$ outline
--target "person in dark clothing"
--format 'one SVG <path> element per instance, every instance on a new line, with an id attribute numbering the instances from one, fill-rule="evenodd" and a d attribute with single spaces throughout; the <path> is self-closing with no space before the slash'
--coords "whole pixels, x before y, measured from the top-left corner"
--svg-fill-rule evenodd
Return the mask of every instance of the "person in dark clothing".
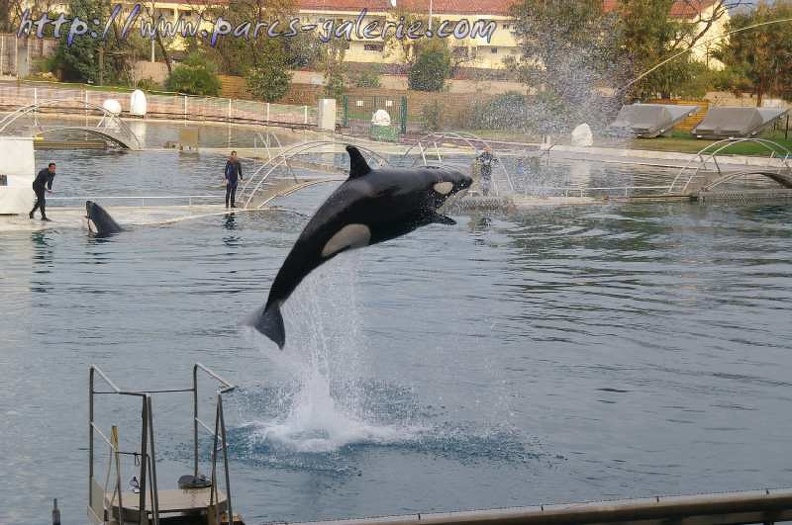
<path id="1" fill-rule="evenodd" d="M 492 183 L 492 165 L 497 162 L 497 158 L 493 156 L 491 148 L 487 145 L 482 153 L 477 156 L 476 160 L 480 163 L 481 187 L 482 194 L 486 197 L 489 193 Z"/>
<path id="2" fill-rule="evenodd" d="M 56 173 L 56 163 L 50 162 L 47 168 L 40 170 L 33 182 L 32 186 L 37 198 L 35 205 L 29 214 L 30 219 L 34 219 L 34 212 L 38 209 L 40 209 L 42 221 L 51 221 L 46 215 L 45 204 L 45 192 L 51 193 L 54 177 Z"/>
<path id="3" fill-rule="evenodd" d="M 225 200 L 226 208 L 229 208 L 229 203 L 231 208 L 235 208 L 235 194 L 239 179 L 243 181 L 241 164 L 237 156 L 237 151 L 232 151 L 230 156 L 227 161 L 225 168 L 226 195 Z"/>

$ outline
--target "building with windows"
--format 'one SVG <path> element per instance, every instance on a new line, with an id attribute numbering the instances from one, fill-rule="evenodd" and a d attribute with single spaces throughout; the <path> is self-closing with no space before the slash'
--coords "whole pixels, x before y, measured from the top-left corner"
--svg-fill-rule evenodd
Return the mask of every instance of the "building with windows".
<path id="1" fill-rule="evenodd" d="M 302 24 L 317 24 L 321 36 L 343 37 L 352 29 L 345 57 L 345 61 L 368 63 L 404 63 L 417 39 L 429 35 L 436 35 L 447 39 L 454 56 L 466 67 L 489 69 L 502 69 L 505 56 L 518 56 L 517 44 L 511 31 L 509 8 L 514 0 L 480 0 L 476 2 L 451 0 L 296 0 Z"/>
<path id="2" fill-rule="evenodd" d="M 397 27 L 390 25 L 386 38 L 366 37 L 361 30 L 371 23 L 382 29 L 385 24 L 398 24 L 400 17 L 405 16 L 406 26 L 416 16 L 424 22 L 418 34 L 424 35 L 427 30 L 435 34 L 441 29 L 448 40 L 453 54 L 464 67 L 496 70 L 505 68 L 503 59 L 510 56 L 520 58 L 518 43 L 511 30 L 512 22 L 508 12 L 515 0 L 481 0 L 474 2 L 453 0 L 295 0 L 302 24 L 316 24 L 320 32 L 331 28 L 336 32 L 335 37 L 345 37 L 345 31 L 352 29 L 345 58 L 349 62 L 378 63 L 403 63 L 409 54 L 412 40 L 406 35 L 400 39 L 394 38 Z M 722 0 L 675 0 L 669 16 L 695 22 L 698 30 L 706 32 L 705 43 L 691 50 L 693 57 L 713 68 L 722 68 L 722 64 L 711 58 L 709 53 L 719 44 L 729 17 Z M 619 0 L 602 0 L 605 12 L 617 10 Z"/>

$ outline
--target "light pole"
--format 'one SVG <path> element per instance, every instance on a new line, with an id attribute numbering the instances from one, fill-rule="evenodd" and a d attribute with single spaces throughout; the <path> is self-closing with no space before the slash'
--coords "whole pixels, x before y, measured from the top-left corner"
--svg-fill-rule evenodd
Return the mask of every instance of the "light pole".
<path id="1" fill-rule="evenodd" d="M 152 29 L 156 32 L 155 19 L 155 0 L 152 0 L 151 6 L 151 19 Z M 153 64 L 155 61 L 155 36 L 153 33 L 150 38 L 151 38 L 151 58 L 150 60 Z"/>
<path id="2" fill-rule="evenodd" d="M 428 28 L 430 32 L 432 29 L 432 0 L 429 0 L 429 15 Z"/>

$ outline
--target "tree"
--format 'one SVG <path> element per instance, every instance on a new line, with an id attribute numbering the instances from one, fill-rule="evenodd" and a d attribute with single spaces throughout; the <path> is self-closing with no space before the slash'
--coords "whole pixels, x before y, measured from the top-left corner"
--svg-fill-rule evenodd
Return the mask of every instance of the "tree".
<path id="1" fill-rule="evenodd" d="M 268 41 L 268 47 L 273 48 L 272 52 L 267 54 L 268 64 L 250 68 L 245 76 L 248 90 L 256 99 L 262 100 L 268 102 L 274 102 L 280 99 L 288 90 L 292 76 L 287 67 L 285 61 L 285 56 L 282 50 L 276 48 L 282 46 L 282 42 L 272 41 Z"/>
<path id="2" fill-rule="evenodd" d="M 388 31 L 384 36 L 383 47 L 383 56 L 394 56 L 399 61 L 405 64 L 407 71 L 416 58 L 417 47 L 421 40 L 414 40 L 410 38 L 397 38 L 395 31 Z M 418 23 L 422 29 L 428 27 L 428 17 L 414 13 L 403 6 L 401 2 L 397 2 L 395 7 L 389 8 L 387 18 L 389 23 L 401 23 L 403 27 L 410 27 Z"/>
<path id="3" fill-rule="evenodd" d="M 700 0 L 654 0 L 622 0 L 617 11 L 619 16 L 618 33 L 621 39 L 620 46 L 626 59 L 622 62 L 630 79 L 622 84 L 624 94 L 633 99 L 644 99 L 659 96 L 666 99 L 674 95 L 685 96 L 697 96 L 703 94 L 704 84 L 708 82 L 710 77 L 706 67 L 694 59 L 690 51 L 707 42 L 708 31 L 728 13 L 729 9 L 739 6 L 743 0 L 716 0 L 708 10 L 702 10 Z M 693 14 L 687 17 L 672 16 L 672 9 Z"/>
<path id="4" fill-rule="evenodd" d="M 437 38 L 427 38 L 416 44 L 416 57 L 409 69 L 408 76 L 408 84 L 410 89 L 420 91 L 441 91 L 452 74 L 452 68 L 451 53 L 448 47 L 447 41 Z"/>
<path id="5" fill-rule="evenodd" d="M 206 17 L 215 19 L 216 24 L 221 18 L 227 29 L 242 31 L 236 35 L 230 33 L 221 37 L 212 45 L 200 47 L 218 65 L 219 71 L 231 75 L 245 76 L 250 68 L 266 68 L 272 63 L 289 64 L 289 51 L 310 49 L 305 36 L 282 36 L 289 31 L 288 22 L 295 15 L 293 0 L 231 0 L 226 7 L 218 7 L 207 10 Z M 197 39 L 192 42 L 194 48 L 200 44 Z M 273 57 L 271 53 L 277 53 L 283 56 Z M 273 24 L 278 21 L 276 26 L 258 24 Z M 279 45 L 272 45 L 274 40 Z M 295 42 L 289 42 L 293 37 Z"/>
<path id="6" fill-rule="evenodd" d="M 377 88 L 381 87 L 381 73 L 382 69 L 380 64 L 372 64 L 356 72 L 353 79 L 354 81 L 355 87 L 364 88 Z"/>
<path id="7" fill-rule="evenodd" d="M 717 56 L 727 65 L 727 86 L 736 92 L 748 88 L 756 94 L 757 107 L 761 105 L 765 96 L 769 95 L 792 100 L 792 21 L 792 3 L 777 3 L 772 6 L 762 1 L 755 10 L 734 15 L 727 27 L 731 33 L 728 43 L 722 46 Z"/>
<path id="8" fill-rule="evenodd" d="M 344 61 L 345 51 L 348 44 L 347 40 L 334 39 L 327 43 L 325 48 L 321 67 L 324 71 L 324 94 L 328 97 L 340 101 L 345 90 L 347 71 Z"/>
<path id="9" fill-rule="evenodd" d="M 105 38 L 96 38 L 86 35 L 74 38 L 72 42 L 68 41 L 69 31 L 63 31 L 56 50 L 50 61 L 50 68 L 59 71 L 61 80 L 101 84 L 114 83 L 128 84 L 130 76 L 129 71 L 128 54 L 123 43 L 117 32 L 115 25 Z M 110 18 L 109 4 L 100 0 L 71 0 L 69 4 L 69 13 L 72 18 L 78 17 L 82 20 L 106 20 Z"/>
<path id="10" fill-rule="evenodd" d="M 509 12 L 514 20 L 514 33 L 520 47 L 520 60 L 506 60 L 507 67 L 517 72 L 518 79 L 529 86 L 536 94 L 533 104 L 537 113 L 536 118 L 551 119 L 546 121 L 549 129 L 558 132 L 567 130 L 581 122 L 601 119 L 600 113 L 608 111 L 605 100 L 597 90 L 619 82 L 619 56 L 617 52 L 616 15 L 602 11 L 602 0 L 521 0 L 512 5 Z"/>
<path id="11" fill-rule="evenodd" d="M 10 32 L 12 29 L 12 22 L 14 2 L 13 0 L 0 0 L 0 32 Z"/>
<path id="12" fill-rule="evenodd" d="M 216 96 L 220 93 L 221 84 L 219 79 L 216 74 L 214 65 L 204 56 L 199 53 L 191 53 L 183 63 L 175 67 L 165 83 L 165 88 L 170 91 L 194 95 Z"/>

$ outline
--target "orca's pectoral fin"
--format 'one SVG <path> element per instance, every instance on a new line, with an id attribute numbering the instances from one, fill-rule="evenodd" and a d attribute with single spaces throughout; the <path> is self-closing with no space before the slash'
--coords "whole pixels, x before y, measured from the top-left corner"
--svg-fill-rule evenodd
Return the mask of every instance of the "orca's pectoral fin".
<path id="1" fill-rule="evenodd" d="M 252 317 L 248 320 L 248 324 L 252 325 L 256 330 L 270 338 L 274 342 L 275 342 L 281 350 L 285 344 L 285 332 L 284 321 L 279 307 L 276 302 L 268 308 L 260 309 L 255 312 Z"/>
<path id="2" fill-rule="evenodd" d="M 451 218 L 441 214 L 435 212 L 432 218 L 431 223 L 437 223 L 447 225 L 455 225 L 457 224 L 455 220 Z"/>

